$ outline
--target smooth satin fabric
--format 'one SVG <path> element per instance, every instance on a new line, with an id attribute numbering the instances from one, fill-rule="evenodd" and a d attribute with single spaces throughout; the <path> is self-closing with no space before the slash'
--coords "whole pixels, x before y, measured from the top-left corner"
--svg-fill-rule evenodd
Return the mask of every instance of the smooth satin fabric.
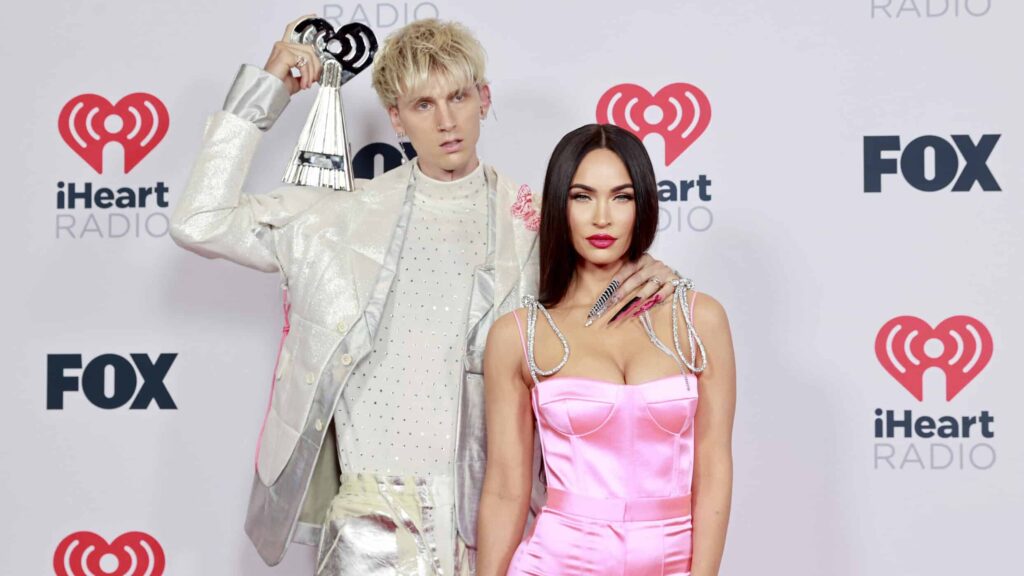
<path id="1" fill-rule="evenodd" d="M 535 385 L 531 396 L 538 424 L 549 490 L 554 496 L 542 510 L 531 534 L 520 544 L 508 570 L 509 575 L 555 576 L 592 575 L 668 576 L 689 574 L 692 554 L 692 525 L 689 504 L 693 467 L 693 421 L 697 406 L 697 379 L 691 375 L 677 375 L 637 385 L 623 385 L 576 377 L 554 377 Z"/>

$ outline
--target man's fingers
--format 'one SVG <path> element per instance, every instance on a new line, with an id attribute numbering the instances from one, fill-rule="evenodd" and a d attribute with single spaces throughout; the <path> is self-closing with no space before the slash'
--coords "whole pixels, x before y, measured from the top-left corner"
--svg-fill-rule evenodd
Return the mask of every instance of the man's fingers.
<path id="1" fill-rule="evenodd" d="M 322 64 L 314 47 L 307 45 L 303 45 L 307 53 L 307 58 L 311 65 L 310 87 L 313 83 L 320 81 L 322 70 Z"/>

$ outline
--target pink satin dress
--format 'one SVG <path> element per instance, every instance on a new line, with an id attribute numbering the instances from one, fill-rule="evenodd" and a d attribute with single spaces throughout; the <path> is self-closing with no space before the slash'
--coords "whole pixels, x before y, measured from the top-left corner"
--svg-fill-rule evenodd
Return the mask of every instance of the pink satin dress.
<path id="1" fill-rule="evenodd" d="M 694 449 L 693 423 L 698 401 L 697 378 L 691 374 L 680 374 L 640 384 L 625 385 L 584 378 L 554 376 L 534 386 L 531 400 L 541 440 L 547 483 L 548 501 L 536 519 L 532 533 L 520 543 L 506 574 L 543 576 L 604 575 L 657 576 L 690 574 L 692 547 L 692 521 L 690 507 Z"/>

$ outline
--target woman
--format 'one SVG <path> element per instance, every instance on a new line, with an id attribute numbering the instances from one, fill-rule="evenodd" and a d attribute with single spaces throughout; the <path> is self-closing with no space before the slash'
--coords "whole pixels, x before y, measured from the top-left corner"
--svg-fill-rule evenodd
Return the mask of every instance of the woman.
<path id="1" fill-rule="evenodd" d="M 486 413 L 488 458 L 478 520 L 478 575 L 644 574 L 710 576 L 718 573 L 728 522 L 732 483 L 731 436 L 735 398 L 734 358 L 727 318 L 721 304 L 705 294 L 697 296 L 686 279 L 654 279 L 675 284 L 671 306 L 656 306 L 659 297 L 627 303 L 610 321 L 585 326 L 589 309 L 618 270 L 644 253 L 654 240 L 658 211 L 656 182 L 649 157 L 639 139 L 614 125 L 587 125 L 566 135 L 554 150 L 546 175 L 540 225 L 541 274 L 538 299 L 498 320 L 489 334 L 485 358 Z M 531 489 L 535 421 L 541 439 L 548 501 L 522 543 Z"/>

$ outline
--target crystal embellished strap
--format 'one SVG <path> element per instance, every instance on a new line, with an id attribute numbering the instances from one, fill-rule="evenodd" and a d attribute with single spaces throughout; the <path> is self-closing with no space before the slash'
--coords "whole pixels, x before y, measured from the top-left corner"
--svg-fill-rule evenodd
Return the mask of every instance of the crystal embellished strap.
<path id="1" fill-rule="evenodd" d="M 561 332 L 544 306 L 532 296 L 523 296 L 523 304 L 527 310 L 527 353 L 526 357 L 531 376 L 536 384 L 540 383 L 536 375 L 550 376 L 556 373 L 564 367 L 568 360 L 570 351 L 567 339 Z M 552 370 L 542 370 L 537 366 L 535 358 L 535 339 L 537 315 L 538 309 L 544 315 L 548 323 L 563 346 L 563 356 L 560 362 Z"/>
<path id="2" fill-rule="evenodd" d="M 696 375 L 706 370 L 707 360 L 704 346 L 692 322 L 691 310 L 687 304 L 689 291 L 694 287 L 691 279 L 680 279 L 674 283 L 676 287 L 671 298 L 672 318 L 672 332 L 675 355 L 667 347 L 655 334 L 649 312 L 645 312 L 642 316 L 642 322 L 647 333 L 652 342 L 661 350 L 675 359 L 682 370 L 683 366 Z M 686 328 L 689 347 L 689 359 L 683 354 L 679 337 L 679 307 L 681 311 Z M 698 367 L 697 363 L 697 357 L 698 349 L 701 362 Z"/>

